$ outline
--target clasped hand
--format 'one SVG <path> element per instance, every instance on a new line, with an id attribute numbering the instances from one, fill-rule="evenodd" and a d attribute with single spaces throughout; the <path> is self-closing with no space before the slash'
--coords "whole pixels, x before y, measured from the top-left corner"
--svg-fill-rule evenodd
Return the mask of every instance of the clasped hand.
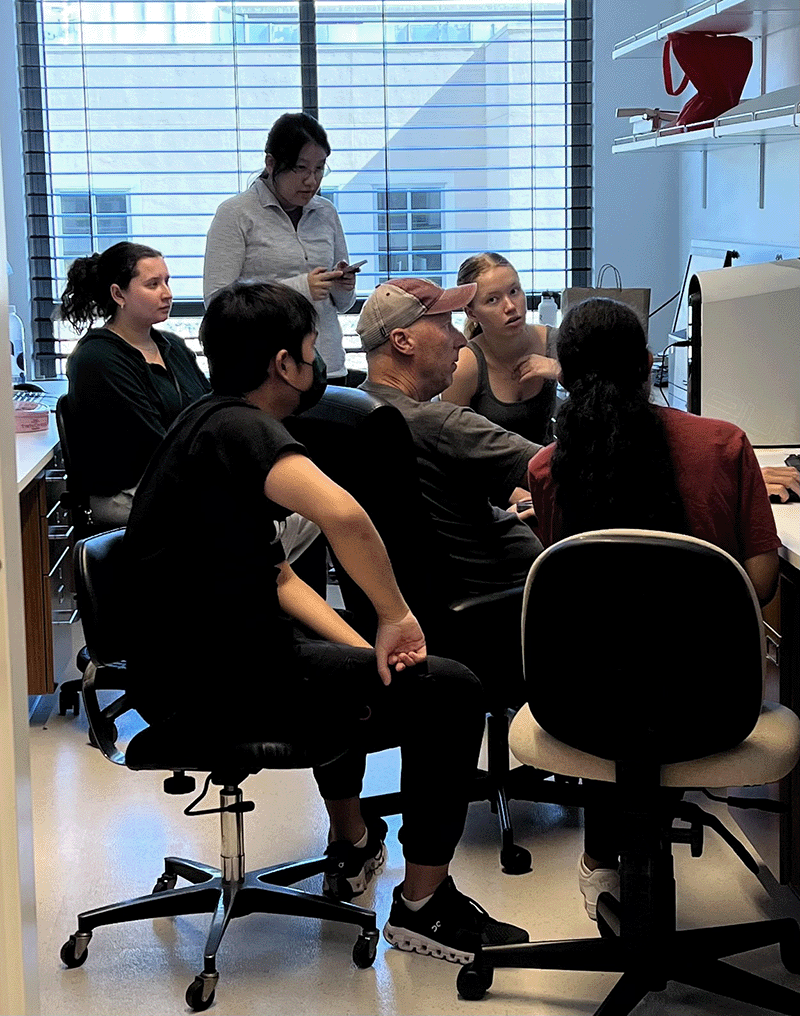
<path id="1" fill-rule="evenodd" d="M 391 673 L 388 667 L 394 667 L 398 672 L 423 662 L 427 657 L 425 637 L 414 615 L 408 610 L 405 615 L 396 620 L 380 619 L 375 640 L 375 649 L 378 669 L 382 682 L 388 686 L 391 682 Z"/>

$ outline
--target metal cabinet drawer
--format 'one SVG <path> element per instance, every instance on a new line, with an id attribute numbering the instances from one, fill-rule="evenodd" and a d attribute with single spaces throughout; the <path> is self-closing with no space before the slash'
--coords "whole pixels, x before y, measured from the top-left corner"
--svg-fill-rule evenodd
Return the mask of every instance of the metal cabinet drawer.
<path id="1" fill-rule="evenodd" d="M 45 493 L 46 511 L 49 517 L 50 512 L 59 502 L 62 496 L 66 491 L 66 474 L 64 468 L 48 468 L 45 472 Z"/>

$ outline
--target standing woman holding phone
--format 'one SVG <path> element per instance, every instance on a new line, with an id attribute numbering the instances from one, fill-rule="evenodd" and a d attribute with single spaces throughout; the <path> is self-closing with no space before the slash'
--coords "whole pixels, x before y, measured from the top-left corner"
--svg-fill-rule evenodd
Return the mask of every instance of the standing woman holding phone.
<path id="1" fill-rule="evenodd" d="M 285 113 L 272 125 L 266 142 L 264 171 L 246 191 L 221 203 L 208 231 L 204 267 L 204 298 L 206 305 L 218 290 L 238 280 L 281 282 L 312 300 L 318 316 L 318 348 L 326 364 L 328 381 L 343 383 L 347 373 L 338 313 L 347 311 L 354 304 L 356 267 L 348 268 L 348 249 L 335 205 L 318 194 L 331 150 L 324 128 L 307 113 Z"/>

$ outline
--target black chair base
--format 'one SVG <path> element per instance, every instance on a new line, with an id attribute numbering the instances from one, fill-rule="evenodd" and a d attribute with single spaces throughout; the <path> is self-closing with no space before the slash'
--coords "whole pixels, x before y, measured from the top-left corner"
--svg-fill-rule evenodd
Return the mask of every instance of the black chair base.
<path id="1" fill-rule="evenodd" d="M 650 992 L 663 991 L 670 980 L 790 1016 L 800 1013 L 800 992 L 777 984 L 722 961 L 724 957 L 779 943 L 781 959 L 788 972 L 800 973 L 800 925 L 791 918 L 674 932 L 656 942 L 630 943 L 615 937 L 610 926 L 604 922 L 600 906 L 598 912 L 601 938 L 557 942 L 488 947 L 476 954 L 475 961 L 458 972 L 457 987 L 462 997 L 469 1000 L 481 1000 L 493 982 L 493 970 L 500 968 L 575 970 L 622 972 L 622 977 L 596 1011 L 594 1016 L 627 1016 Z"/>
<path id="2" fill-rule="evenodd" d="M 240 880 L 225 879 L 219 869 L 190 860 L 173 857 L 165 858 L 164 872 L 157 880 L 151 894 L 88 911 L 79 915 L 77 932 L 68 939 L 61 951 L 61 960 L 68 967 L 80 967 L 87 959 L 89 942 L 95 929 L 104 925 L 165 917 L 209 913 L 212 917 L 204 953 L 203 969 L 188 988 L 186 994 L 187 1005 L 195 1011 L 205 1010 L 213 1003 L 219 975 L 216 966 L 216 955 L 226 928 L 232 919 L 253 913 L 276 914 L 336 921 L 360 926 L 361 932 L 353 948 L 352 958 L 356 966 L 363 968 L 371 966 L 375 958 L 378 938 L 374 911 L 288 887 L 295 883 L 324 872 L 330 860 L 320 857 L 283 864 L 246 873 Z M 192 884 L 175 889 L 179 876 Z"/>

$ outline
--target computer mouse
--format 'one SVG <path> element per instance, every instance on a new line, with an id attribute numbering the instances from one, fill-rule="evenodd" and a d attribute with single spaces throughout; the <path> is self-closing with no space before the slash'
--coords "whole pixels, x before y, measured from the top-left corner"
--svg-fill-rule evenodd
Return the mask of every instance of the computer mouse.
<path id="1" fill-rule="evenodd" d="M 780 495 L 774 494 L 770 495 L 770 503 L 786 504 L 795 503 L 800 501 L 800 496 L 789 488 L 788 493 L 788 498 L 786 501 L 782 501 Z"/>

